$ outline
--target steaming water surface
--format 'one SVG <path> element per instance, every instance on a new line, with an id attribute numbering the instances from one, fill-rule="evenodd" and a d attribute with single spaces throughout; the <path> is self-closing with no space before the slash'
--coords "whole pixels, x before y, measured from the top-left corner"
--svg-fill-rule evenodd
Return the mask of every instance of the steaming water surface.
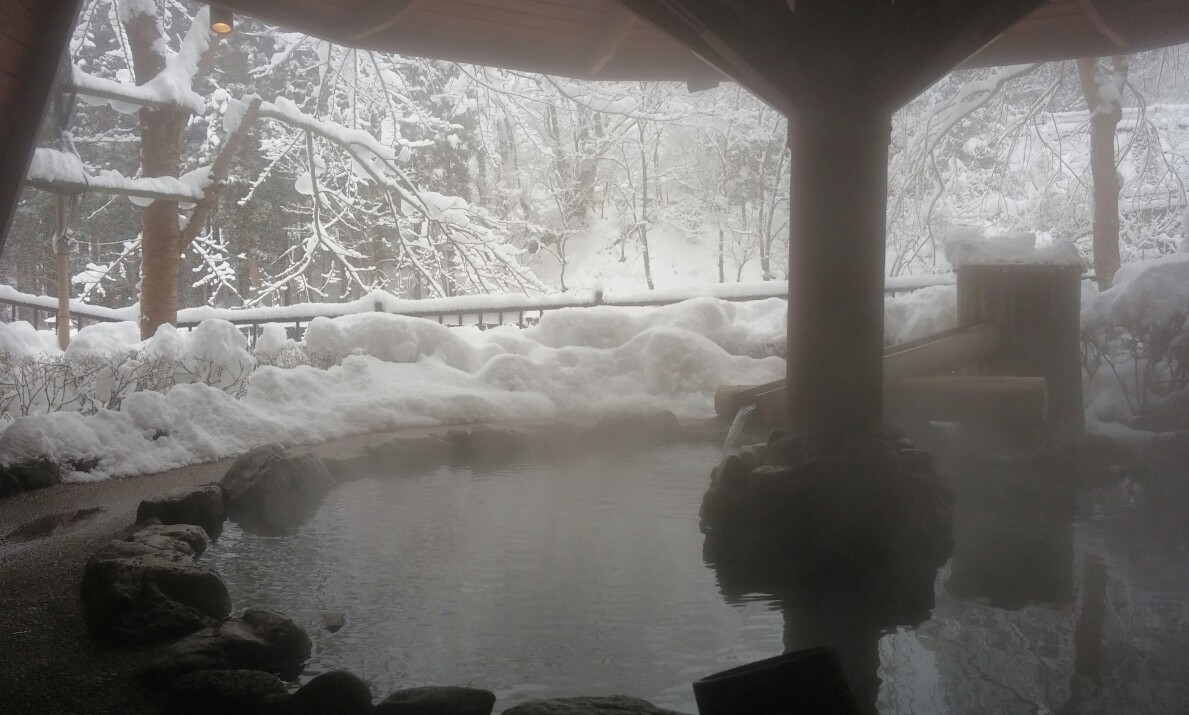
<path id="1" fill-rule="evenodd" d="M 485 470 L 449 466 L 423 473 L 353 481 L 333 489 L 319 512 L 293 536 L 265 537 L 247 534 L 232 523 L 203 559 L 226 578 L 237 608 L 264 607 L 292 614 L 306 625 L 316 644 L 308 675 L 342 667 L 363 675 L 379 698 L 397 688 L 431 684 L 472 684 L 498 693 L 497 711 L 534 697 L 626 692 L 684 712 L 696 712 L 689 683 L 705 674 L 782 652 L 785 623 L 779 603 L 762 595 L 727 604 L 703 558 L 697 514 L 710 470 L 722 453 L 717 445 L 684 445 L 656 450 L 578 457 L 565 465 L 517 465 Z M 880 649 L 881 712 L 1050 712 L 1070 698 L 1076 603 L 1037 604 L 1008 610 L 947 595 L 945 568 L 938 578 L 935 617 L 916 628 L 887 633 L 872 647 Z M 1183 572 L 1155 565 L 1164 580 L 1152 593 L 1128 586 L 1132 602 L 1143 605 L 1130 632 L 1105 634 L 1108 661 L 1118 655 L 1133 674 L 1114 672 L 1118 693 L 1082 710 L 1111 712 L 1121 697 L 1130 712 L 1181 712 L 1189 703 L 1189 694 L 1174 673 L 1189 664 Z M 1109 537 L 1099 518 L 1076 526 L 1079 543 Z M 333 635 L 320 626 L 320 610 L 343 613 L 346 626 Z"/>

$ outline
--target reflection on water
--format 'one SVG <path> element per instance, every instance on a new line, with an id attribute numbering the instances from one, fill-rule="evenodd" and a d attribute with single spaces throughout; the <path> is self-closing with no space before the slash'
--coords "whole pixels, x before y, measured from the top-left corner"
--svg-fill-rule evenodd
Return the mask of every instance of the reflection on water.
<path id="1" fill-rule="evenodd" d="M 344 667 L 363 675 L 378 696 L 400 687 L 425 684 L 472 684 L 497 691 L 499 708 L 544 695 L 628 693 L 680 711 L 695 712 L 690 682 L 712 672 L 777 654 L 787 642 L 822 638 L 822 623 L 772 596 L 724 597 L 714 571 L 704 564 L 697 512 L 719 449 L 714 445 L 578 458 L 568 465 L 521 465 L 483 471 L 452 466 L 421 474 L 350 482 L 333 490 L 318 514 L 293 537 L 253 537 L 231 524 L 204 558 L 226 578 L 238 608 L 267 607 L 293 614 L 306 624 L 317 645 L 310 672 Z M 879 667 L 881 713 L 1061 712 L 1077 688 L 1079 712 L 1183 712 L 1189 705 L 1189 687 L 1180 681 L 1189 670 L 1188 566 L 1179 551 L 1155 551 L 1134 492 L 1110 486 L 1082 499 L 1080 519 L 1051 560 L 1070 562 L 1067 598 L 1000 609 L 971 586 L 960 599 L 949 592 L 954 572 L 994 574 L 999 562 L 947 565 L 934 581 L 935 609 L 920 626 L 871 632 L 871 668 Z M 1102 554 L 1108 573 L 1098 683 L 1086 682 L 1074 672 L 1083 551 Z M 347 626 L 333 635 L 319 627 L 320 611 L 342 612 Z"/>

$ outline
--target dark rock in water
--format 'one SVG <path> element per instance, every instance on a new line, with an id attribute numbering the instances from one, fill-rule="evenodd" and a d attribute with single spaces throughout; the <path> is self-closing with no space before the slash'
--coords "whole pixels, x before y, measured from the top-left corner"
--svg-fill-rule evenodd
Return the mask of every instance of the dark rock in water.
<path id="1" fill-rule="evenodd" d="M 241 523 L 247 529 L 267 534 L 285 533 L 304 522 L 317 508 L 332 484 L 333 479 L 320 459 L 313 455 L 293 455 L 276 445 L 266 445 L 252 450 L 238 459 L 229 470 L 221 482 L 227 515 Z"/>
<path id="2" fill-rule="evenodd" d="M 704 553 L 717 572 L 727 596 L 753 591 L 778 593 L 796 583 L 824 579 L 838 583 L 911 583 L 924 585 L 887 599 L 914 602 L 913 613 L 927 612 L 932 603 L 932 576 L 952 552 L 952 496 L 939 477 L 928 454 L 907 446 L 896 435 L 864 437 L 821 431 L 796 435 L 774 430 L 763 454 L 765 465 L 754 466 L 755 458 L 728 457 L 715 469 L 701 508 L 702 531 L 707 535 Z"/>
<path id="3" fill-rule="evenodd" d="M 1092 485 L 1101 485 L 1115 483 L 1132 474 L 1137 468 L 1139 461 L 1139 455 L 1133 447 L 1117 439 L 1105 436 L 1079 432 L 1073 440 L 1077 472 L 1083 484 Z"/>
<path id="4" fill-rule="evenodd" d="M 373 709 L 373 715 L 491 715 L 497 697 L 491 692 L 486 690 L 456 686 L 439 686 L 404 689 L 393 693 Z"/>
<path id="5" fill-rule="evenodd" d="M 290 715 L 288 708 L 288 703 L 290 696 L 288 692 L 283 693 L 274 693 L 266 695 L 259 701 L 255 715 Z"/>
<path id="6" fill-rule="evenodd" d="M 611 415 L 599 419 L 592 429 L 591 438 L 596 444 L 619 446 L 647 446 L 672 443 L 681 440 L 684 434 L 678 418 L 670 411 L 657 412 L 659 413 Z"/>
<path id="7" fill-rule="evenodd" d="M 55 462 L 41 459 L 35 461 L 18 464 L 12 464 L 0 469 L 0 492 L 6 491 L 10 492 L 40 489 L 55 485 L 61 482 L 61 467 Z"/>
<path id="8" fill-rule="evenodd" d="M 169 688 L 165 713 L 172 715 L 257 715 L 262 702 L 268 696 L 283 696 L 286 692 L 284 683 L 276 677 L 261 670 L 207 670 L 186 674 L 175 680 Z M 333 710 L 322 711 L 330 714 Z"/>
<path id="9" fill-rule="evenodd" d="M 241 617 L 228 619 L 217 626 L 205 628 L 167 647 L 159 658 L 150 663 L 142 674 L 150 684 L 164 684 L 185 673 L 211 669 L 252 669 L 280 675 L 286 678 L 294 677 L 311 655 L 312 644 L 306 632 L 292 620 L 280 614 L 259 610 L 248 610 Z"/>
<path id="10" fill-rule="evenodd" d="M 221 533 L 225 516 L 222 489 L 218 484 L 210 484 L 181 492 L 150 498 L 141 502 L 137 511 L 137 522 L 143 523 L 155 518 L 163 524 L 194 524 L 202 527 L 212 539 Z"/>
<path id="11" fill-rule="evenodd" d="M 286 712 L 290 715 L 366 715 L 372 711 L 372 695 L 366 683 L 352 673 L 340 670 L 321 674 L 304 685 L 289 698 Z"/>
<path id="12" fill-rule="evenodd" d="M 85 620 L 92 635 L 103 640 L 128 644 L 151 644 L 183 636 L 215 623 L 230 612 L 231 602 L 225 583 L 214 571 L 194 562 L 192 555 L 205 548 L 207 540 L 200 527 L 192 526 L 154 527 L 136 532 L 126 540 L 113 541 L 95 553 L 85 567 L 80 592 Z"/>
<path id="13" fill-rule="evenodd" d="M 577 697 L 545 699 L 527 702 L 504 711 L 505 715 L 682 715 L 674 711 L 657 707 L 644 700 L 626 696 L 606 696 L 604 697 Z"/>
<path id="14" fill-rule="evenodd" d="M 1160 435 L 1150 440 L 1145 446 L 1141 456 L 1140 475 L 1145 483 L 1163 482 L 1168 483 L 1180 482 L 1189 483 L 1189 430 Z"/>
<path id="15" fill-rule="evenodd" d="M 1133 419 L 1129 426 L 1135 429 L 1153 432 L 1174 432 L 1189 429 L 1189 387 L 1167 395 L 1158 406 L 1150 409 L 1143 414 Z"/>
<path id="16" fill-rule="evenodd" d="M 161 550 L 174 551 L 196 558 L 202 554 L 209 544 L 209 537 L 202 527 L 191 524 L 174 524 L 168 525 L 154 524 L 143 527 L 126 538 L 127 542 L 142 544 Z"/>
<path id="17" fill-rule="evenodd" d="M 89 522 L 103 512 L 103 508 L 91 507 L 43 516 L 25 523 L 11 531 L 7 536 L 10 541 L 26 542 L 70 531 Z"/>
<path id="18" fill-rule="evenodd" d="M 345 616 L 341 612 L 325 611 L 321 611 L 319 616 L 323 626 L 328 632 L 335 633 L 342 629 L 345 624 Z"/>
<path id="19" fill-rule="evenodd" d="M 1138 478 L 1146 491 L 1148 508 L 1151 515 L 1148 526 L 1156 530 L 1168 546 L 1185 551 L 1189 543 L 1189 430 L 1156 436 L 1143 449 Z"/>
<path id="20" fill-rule="evenodd" d="M 320 458 L 336 483 L 340 483 L 353 480 L 372 475 L 375 471 L 375 461 L 371 454 L 346 454 L 324 455 Z"/>
<path id="21" fill-rule="evenodd" d="M 443 439 L 433 435 L 423 436 L 396 436 L 380 444 L 368 447 L 366 451 L 378 468 L 386 472 L 402 472 L 411 469 L 436 467 L 445 463 L 450 455 L 450 443 Z"/>
<path id="22" fill-rule="evenodd" d="M 449 447 L 449 452 L 452 459 L 470 464 L 501 464 L 519 461 L 530 455 L 533 445 L 529 435 L 522 431 L 492 427 L 487 425 L 477 425 L 468 430 L 453 430 L 447 433 L 445 440 Z"/>

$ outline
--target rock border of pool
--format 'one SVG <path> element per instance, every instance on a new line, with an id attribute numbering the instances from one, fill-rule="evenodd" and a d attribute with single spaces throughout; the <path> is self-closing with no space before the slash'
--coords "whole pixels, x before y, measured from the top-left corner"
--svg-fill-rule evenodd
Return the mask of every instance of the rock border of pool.
<path id="1" fill-rule="evenodd" d="M 90 637 L 105 644 L 153 649 L 154 656 L 139 671 L 137 682 L 170 715 L 218 712 L 230 715 L 385 714 L 490 715 L 497 702 L 495 694 L 479 688 L 445 685 L 399 689 L 374 705 L 369 687 L 355 675 L 339 669 L 320 674 L 294 691 L 285 681 L 294 682 L 311 655 L 312 641 L 302 627 L 284 614 L 252 609 L 232 616 L 232 597 L 219 574 L 197 561 L 226 518 L 247 530 L 274 536 L 293 532 L 315 512 L 328 491 L 338 484 L 382 472 L 398 476 L 448 465 L 486 466 L 564 457 L 609 448 L 641 448 L 687 441 L 722 440 L 726 427 L 715 421 L 681 421 L 671 412 L 614 415 L 588 420 L 450 427 L 443 433 L 393 434 L 382 440 L 351 444 L 322 455 L 268 444 L 239 457 L 219 481 L 142 499 L 137 509 L 137 524 L 99 549 L 86 562 L 80 596 Z M 627 715 L 682 715 L 626 695 L 538 699 L 507 708 L 508 715 L 537 715 L 615 712 Z"/>

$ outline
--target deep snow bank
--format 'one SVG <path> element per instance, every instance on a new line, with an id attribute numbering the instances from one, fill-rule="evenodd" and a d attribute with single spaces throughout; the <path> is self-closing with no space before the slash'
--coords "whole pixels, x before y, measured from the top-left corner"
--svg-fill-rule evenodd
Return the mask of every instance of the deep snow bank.
<path id="1" fill-rule="evenodd" d="M 101 409 L 91 415 L 63 411 L 17 419 L 0 436 L 0 462 L 11 463 L 44 457 L 60 462 L 98 460 L 96 469 L 66 476 L 75 481 L 148 473 L 240 454 L 264 443 L 308 444 L 350 435 L 433 424 L 530 419 L 667 409 L 686 417 L 712 415 L 712 392 L 719 384 L 767 382 L 784 374 L 784 360 L 769 355 L 783 340 L 785 301 L 771 300 L 745 304 L 699 299 L 657 309 L 568 309 L 547 313 L 539 326 L 527 330 L 448 328 L 428 320 L 378 313 L 314 320 L 303 339 L 304 349 L 327 360 L 330 368 L 257 366 L 242 400 L 204 381 L 176 385 L 167 393 L 140 391 L 125 396 L 119 410 Z M 89 351 L 145 349 L 177 355 L 180 364 L 210 365 L 221 360 L 247 361 L 246 339 L 227 322 L 209 321 L 190 334 L 167 327 L 145 345 L 130 345 L 118 324 L 84 328 L 70 350 Z M 19 327 L 0 325 L 0 341 L 31 349 L 37 338 Z M 289 342 L 278 328 L 271 328 L 257 349 L 282 350 Z"/>

